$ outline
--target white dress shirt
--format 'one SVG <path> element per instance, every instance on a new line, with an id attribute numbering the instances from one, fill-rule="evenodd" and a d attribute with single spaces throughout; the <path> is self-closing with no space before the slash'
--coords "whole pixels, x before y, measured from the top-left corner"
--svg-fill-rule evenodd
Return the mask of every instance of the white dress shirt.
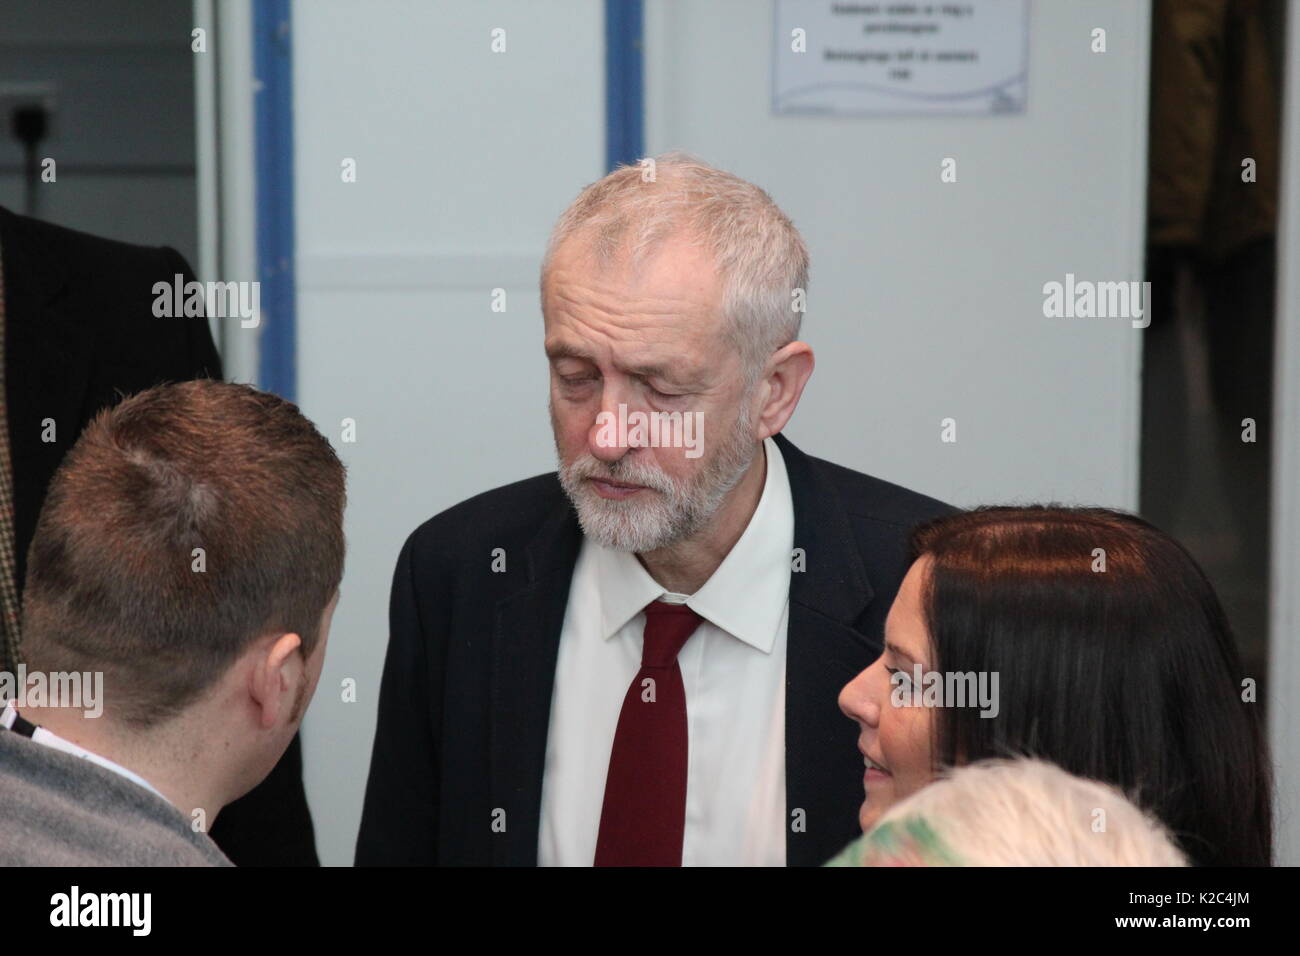
<path id="1" fill-rule="evenodd" d="M 687 605 L 704 618 L 678 656 L 686 698 L 689 758 L 682 865 L 786 865 L 786 827 L 784 695 L 789 589 L 794 529 L 793 507 L 787 473 L 779 448 L 770 438 L 765 440 L 766 474 L 760 501 L 741 537 L 706 583 L 693 595 L 673 594 L 656 583 L 633 553 L 609 550 L 585 538 L 573 575 L 557 659 L 543 782 L 538 860 L 540 865 L 591 866 L 594 860 L 612 745 L 625 694 L 640 668 L 646 605 L 657 599 Z"/>
<path id="2" fill-rule="evenodd" d="M 109 759 L 88 750 L 38 725 L 30 738 L 35 742 L 89 761 L 120 775 L 166 800 L 158 790 L 139 775 Z M 4 709 L 0 716 L 0 724 L 10 732 L 19 714 L 12 700 L 6 702 Z"/>

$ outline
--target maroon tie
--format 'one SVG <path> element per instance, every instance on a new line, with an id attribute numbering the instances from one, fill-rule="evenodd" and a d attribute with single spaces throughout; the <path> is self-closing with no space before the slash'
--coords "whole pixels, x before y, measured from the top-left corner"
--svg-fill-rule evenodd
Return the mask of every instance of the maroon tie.
<path id="1" fill-rule="evenodd" d="M 686 605 L 655 601 L 646 607 L 642 665 L 625 696 L 612 749 L 595 856 L 595 866 L 681 866 L 686 798 L 688 741 L 685 694 L 677 655 L 702 619 Z"/>

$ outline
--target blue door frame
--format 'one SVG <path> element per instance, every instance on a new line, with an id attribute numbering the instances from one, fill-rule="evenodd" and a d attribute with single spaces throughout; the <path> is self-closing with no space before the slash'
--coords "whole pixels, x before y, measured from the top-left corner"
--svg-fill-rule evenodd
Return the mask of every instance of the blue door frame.
<path id="1" fill-rule="evenodd" d="M 259 386 L 293 401 L 297 399 L 293 116 L 291 0 L 253 0 L 254 67 L 257 83 L 254 103 L 257 255 L 263 317 L 259 340 Z M 605 0 L 606 169 L 634 163 L 644 155 L 643 41 L 643 0 Z"/>

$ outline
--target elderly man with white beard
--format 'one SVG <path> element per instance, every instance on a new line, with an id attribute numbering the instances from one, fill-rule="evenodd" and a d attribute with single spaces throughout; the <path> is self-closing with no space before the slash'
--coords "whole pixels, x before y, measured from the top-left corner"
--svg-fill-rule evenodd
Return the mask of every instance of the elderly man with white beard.
<path id="1" fill-rule="evenodd" d="M 913 525 L 951 510 L 936 500 L 806 455 L 781 436 L 814 369 L 813 349 L 798 339 L 809 266 L 805 244 L 789 220 L 759 187 L 676 152 L 616 170 L 584 190 L 556 224 L 542 266 L 541 291 L 558 471 L 478 495 L 429 520 L 409 537 L 397 562 L 377 728 L 356 857 L 358 864 L 678 866 L 823 864 L 855 835 L 862 771 L 855 727 L 838 712 L 838 690 L 880 654 L 884 618 L 906 569 L 906 539 Z"/>

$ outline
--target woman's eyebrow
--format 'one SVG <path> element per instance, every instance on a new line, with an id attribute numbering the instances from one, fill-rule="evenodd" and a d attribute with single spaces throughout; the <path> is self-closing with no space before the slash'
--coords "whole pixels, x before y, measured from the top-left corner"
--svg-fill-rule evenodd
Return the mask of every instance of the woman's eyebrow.
<path id="1" fill-rule="evenodd" d="M 886 641 L 885 646 L 887 650 L 899 657 L 901 657 L 914 664 L 919 662 L 914 657 L 892 642 Z"/>

